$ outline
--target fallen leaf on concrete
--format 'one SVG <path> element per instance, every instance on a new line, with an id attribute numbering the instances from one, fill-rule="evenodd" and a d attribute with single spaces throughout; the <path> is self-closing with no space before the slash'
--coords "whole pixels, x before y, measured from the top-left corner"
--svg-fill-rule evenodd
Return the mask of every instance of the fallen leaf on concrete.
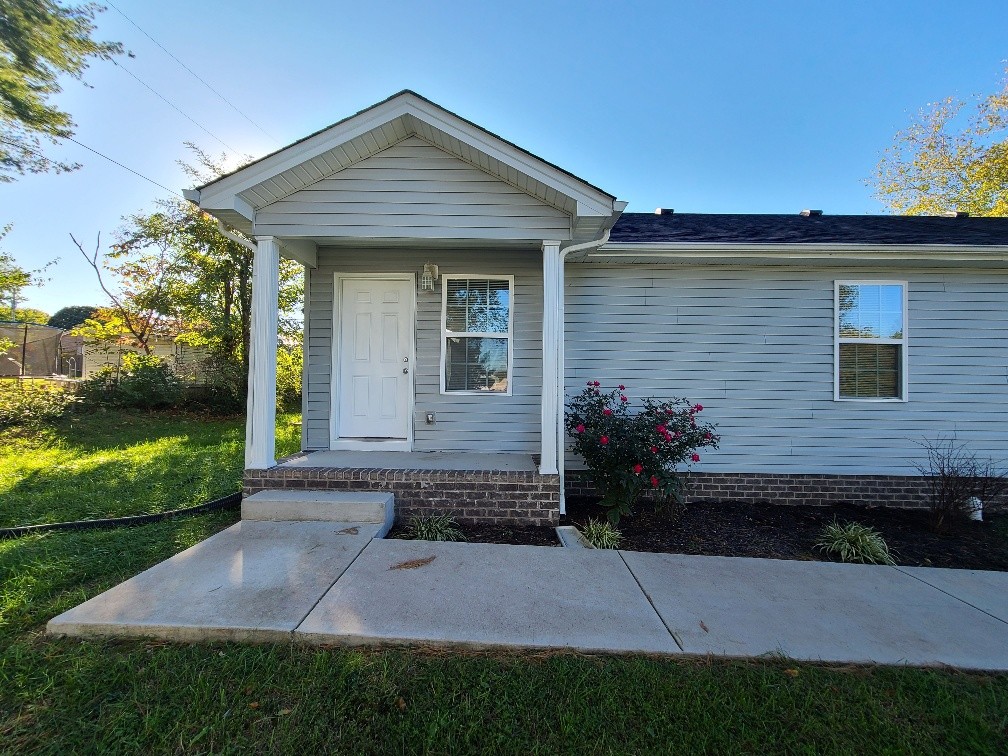
<path id="1" fill-rule="evenodd" d="M 436 557 L 435 555 L 430 555 L 432 556 L 409 560 L 393 565 L 389 568 L 390 570 L 409 569 L 416 569 L 427 565 L 434 561 Z"/>
<path id="2" fill-rule="evenodd" d="M 337 534 L 343 534 L 356 535 L 360 532 L 358 527 L 348 527 L 342 530 L 338 531 L 337 530 Z"/>
<path id="3" fill-rule="evenodd" d="M 799 670 L 795 668 L 789 668 L 782 671 L 787 675 L 790 677 L 795 678 L 799 675 Z"/>
<path id="4" fill-rule="evenodd" d="M 699 623 L 699 624 L 701 628 L 705 633 L 709 633 L 709 629 L 708 628 L 702 620 Z"/>

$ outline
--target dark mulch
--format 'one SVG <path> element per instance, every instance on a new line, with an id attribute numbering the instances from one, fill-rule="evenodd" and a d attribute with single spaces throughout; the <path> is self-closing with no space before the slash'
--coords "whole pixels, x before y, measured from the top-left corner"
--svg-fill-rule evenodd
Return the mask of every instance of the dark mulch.
<path id="1" fill-rule="evenodd" d="M 511 524 L 476 524 L 458 523 L 458 527 L 465 535 L 467 541 L 473 542 L 520 545 L 560 546 L 554 527 Z M 407 539 L 406 530 L 407 522 L 398 518 L 386 538 Z"/>
<path id="2" fill-rule="evenodd" d="M 813 547 L 821 529 L 835 518 L 841 521 L 853 520 L 880 530 L 899 565 L 944 567 L 1008 571 L 1008 513 L 985 513 L 985 523 L 963 522 L 945 534 L 935 534 L 929 529 L 927 511 L 848 505 L 823 507 L 704 501 L 692 503 L 683 508 L 654 509 L 653 505 L 641 504 L 635 516 L 623 518 L 618 525 L 624 537 L 622 548 L 635 551 L 808 560 L 828 560 L 826 556 Z M 583 525 L 590 517 L 604 520 L 605 512 L 592 501 L 567 498 L 567 514 L 561 524 Z"/>

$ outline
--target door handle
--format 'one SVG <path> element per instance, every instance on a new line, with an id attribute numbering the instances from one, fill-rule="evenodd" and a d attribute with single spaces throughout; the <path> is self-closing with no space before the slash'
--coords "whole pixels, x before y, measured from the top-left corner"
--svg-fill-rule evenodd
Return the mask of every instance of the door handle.
<path id="1" fill-rule="evenodd" d="M 402 371 L 403 374 L 407 374 L 409 373 L 409 369 L 404 367 Z"/>

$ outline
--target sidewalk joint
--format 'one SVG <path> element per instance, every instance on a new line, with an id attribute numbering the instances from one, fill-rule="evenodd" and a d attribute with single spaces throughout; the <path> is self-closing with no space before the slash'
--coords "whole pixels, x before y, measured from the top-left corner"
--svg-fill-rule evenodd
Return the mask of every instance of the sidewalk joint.
<path id="1" fill-rule="evenodd" d="M 651 597 L 638 579 L 633 570 L 624 558 L 621 550 L 616 551 L 650 605 L 657 616 L 681 652 L 686 652 L 680 639 L 660 614 Z"/>
<path id="2" fill-rule="evenodd" d="M 920 582 L 966 605 L 971 607 L 992 618 L 1007 625 L 1008 625 L 1008 620 L 998 616 L 935 585 L 914 574 L 905 571 L 898 566 L 893 567 L 899 572 Z"/>

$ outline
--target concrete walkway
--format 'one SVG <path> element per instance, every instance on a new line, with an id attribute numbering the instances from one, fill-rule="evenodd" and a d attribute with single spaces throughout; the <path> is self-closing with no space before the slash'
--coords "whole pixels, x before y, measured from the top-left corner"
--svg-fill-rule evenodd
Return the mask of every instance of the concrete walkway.
<path id="1" fill-rule="evenodd" d="M 49 621 L 50 634 L 76 636 L 137 636 L 170 639 L 286 640 L 322 644 L 388 644 L 415 643 L 472 647 L 563 648 L 589 651 L 757 657 L 772 654 L 802 660 L 950 666 L 1008 671 L 1008 573 L 920 568 L 896 568 L 824 563 L 483 544 L 440 543 L 373 539 L 378 527 L 324 522 L 242 522 Z"/>

